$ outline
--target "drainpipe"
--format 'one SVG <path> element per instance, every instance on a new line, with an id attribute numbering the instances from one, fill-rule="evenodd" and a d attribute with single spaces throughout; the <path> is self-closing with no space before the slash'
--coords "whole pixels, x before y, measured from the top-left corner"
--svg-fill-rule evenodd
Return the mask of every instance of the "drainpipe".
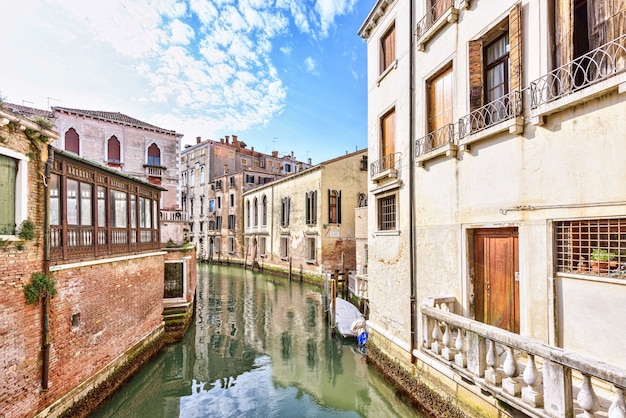
<path id="1" fill-rule="evenodd" d="M 409 2 L 410 37 L 409 64 L 410 80 L 409 93 L 410 91 L 409 116 L 410 123 L 409 130 L 409 150 L 410 154 L 408 159 L 410 164 L 409 175 L 409 200 L 410 204 L 409 219 L 409 233 L 410 249 L 409 253 L 410 263 L 409 269 L 410 273 L 410 301 L 411 305 L 410 322 L 411 331 L 410 340 L 410 344 L 411 364 L 415 361 L 414 351 L 419 345 L 417 341 L 417 335 L 416 331 L 418 310 L 416 302 L 416 281 L 414 263 L 415 244 L 414 221 L 415 206 L 414 179 L 415 174 L 414 149 L 414 96 L 415 92 L 414 85 L 414 39 L 413 34 L 414 20 L 413 1 Z"/>
<path id="2" fill-rule="evenodd" d="M 50 173 L 54 158 L 54 149 L 48 144 L 48 159 L 45 164 L 44 179 L 44 220 L 43 224 L 44 234 L 44 240 L 43 244 L 44 252 L 43 269 L 47 277 L 50 273 L 50 230 L 49 207 L 49 198 L 50 192 L 49 185 Z M 48 389 L 49 364 L 50 342 L 49 315 L 49 295 L 44 294 L 42 301 L 42 306 L 43 310 L 42 315 L 42 381 L 41 383 L 43 391 Z"/>

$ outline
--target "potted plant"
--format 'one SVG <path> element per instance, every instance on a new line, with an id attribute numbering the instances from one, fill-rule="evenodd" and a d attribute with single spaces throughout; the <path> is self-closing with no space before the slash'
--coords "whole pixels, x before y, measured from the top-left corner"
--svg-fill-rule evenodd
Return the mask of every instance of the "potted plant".
<path id="1" fill-rule="evenodd" d="M 617 254 L 610 252 L 606 249 L 594 248 L 590 256 L 590 260 L 589 264 L 592 271 L 598 273 L 606 273 L 610 270 L 608 269 L 617 267 L 617 263 L 615 260 Z"/>

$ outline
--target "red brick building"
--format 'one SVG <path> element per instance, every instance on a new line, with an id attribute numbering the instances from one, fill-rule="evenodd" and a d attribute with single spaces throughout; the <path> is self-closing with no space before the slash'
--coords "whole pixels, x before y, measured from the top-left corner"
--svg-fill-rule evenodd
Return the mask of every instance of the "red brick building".
<path id="1" fill-rule="evenodd" d="M 0 298 L 0 417 L 58 416 L 105 381 L 118 383 L 162 346 L 164 330 L 163 309 L 165 260 L 185 263 L 195 279 L 195 256 L 184 260 L 161 250 L 159 211 L 162 188 L 48 146 L 57 136 L 43 120 L 28 119 L 0 107 Z M 56 293 L 53 297 L 27 304 L 23 287 L 31 282 L 32 272 L 54 279 Z M 185 290 L 181 300 L 193 299 L 194 281 L 184 278 Z"/>

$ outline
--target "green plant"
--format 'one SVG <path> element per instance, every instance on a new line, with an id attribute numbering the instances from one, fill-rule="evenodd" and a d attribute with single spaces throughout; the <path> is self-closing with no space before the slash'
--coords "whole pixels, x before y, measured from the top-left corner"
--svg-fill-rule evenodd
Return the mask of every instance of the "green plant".
<path id="1" fill-rule="evenodd" d="M 52 122 L 49 120 L 41 116 L 37 116 L 35 119 L 35 123 L 40 127 L 43 129 L 49 130 L 54 126 Z"/>
<path id="2" fill-rule="evenodd" d="M 606 249 L 594 248 L 591 254 L 590 259 L 596 261 L 603 261 L 605 262 L 616 259 L 616 254 L 611 252 L 611 253 L 607 250 Z"/>
<path id="3" fill-rule="evenodd" d="M 35 231 L 36 227 L 35 223 L 30 220 L 31 219 L 25 219 L 20 226 L 20 227 L 18 235 L 20 239 L 28 241 L 34 239 L 36 235 Z"/>
<path id="4" fill-rule="evenodd" d="M 23 251 L 25 248 L 25 244 L 22 242 L 18 242 L 16 245 L 16 249 L 19 251 Z"/>
<path id="5" fill-rule="evenodd" d="M 10 242 L 9 240 L 0 238 L 0 250 L 4 249 L 8 246 Z"/>
<path id="6" fill-rule="evenodd" d="M 42 272 L 34 272 L 31 276 L 31 281 L 24 286 L 24 293 L 27 304 L 36 304 L 44 295 L 52 297 L 57 294 L 56 287 L 56 282 L 49 276 Z"/>

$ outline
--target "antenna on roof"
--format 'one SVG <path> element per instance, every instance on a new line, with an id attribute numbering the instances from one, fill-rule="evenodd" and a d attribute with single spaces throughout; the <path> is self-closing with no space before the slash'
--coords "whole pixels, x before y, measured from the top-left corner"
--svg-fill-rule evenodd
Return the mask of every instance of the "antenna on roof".
<path id="1" fill-rule="evenodd" d="M 273 137 L 273 150 L 276 150 L 276 143 L 278 138 L 277 137 Z"/>
<path id="2" fill-rule="evenodd" d="M 50 100 L 58 101 L 62 101 L 60 99 L 56 99 L 51 97 L 47 97 L 48 103 L 48 107 L 51 111 L 50 102 Z"/>
<path id="3" fill-rule="evenodd" d="M 33 103 L 32 101 L 24 100 L 23 98 L 22 103 L 22 105 L 25 105 L 25 103 L 28 103 L 32 105 Z"/>

